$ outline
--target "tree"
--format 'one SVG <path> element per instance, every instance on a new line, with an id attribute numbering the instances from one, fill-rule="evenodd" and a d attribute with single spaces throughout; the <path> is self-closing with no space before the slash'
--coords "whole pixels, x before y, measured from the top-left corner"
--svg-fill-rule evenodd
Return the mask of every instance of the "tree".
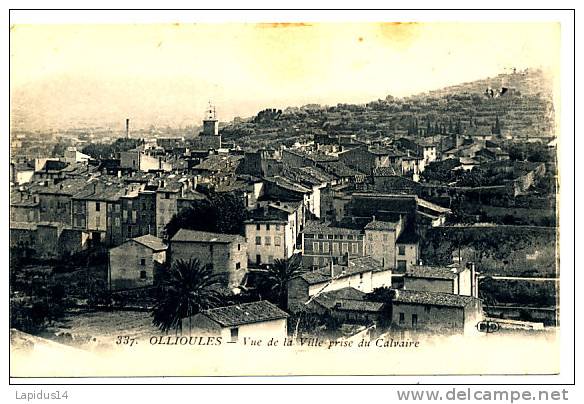
<path id="1" fill-rule="evenodd" d="M 287 311 L 288 289 L 288 283 L 293 279 L 307 272 L 303 269 L 300 255 L 295 254 L 287 259 L 276 259 L 273 264 L 263 275 L 259 288 L 263 291 L 267 299 L 271 300 L 281 308 Z"/>
<path id="2" fill-rule="evenodd" d="M 245 207 L 241 199 L 235 193 L 218 193 L 210 192 L 206 199 L 192 202 L 191 207 L 182 210 L 172 217 L 165 227 L 166 238 L 170 239 L 182 228 L 194 230 L 213 232 L 231 234 L 240 234 L 242 230 L 244 221 L 246 217 L 246 212 Z"/>
<path id="3" fill-rule="evenodd" d="M 191 317 L 201 311 L 220 306 L 224 301 L 223 295 L 219 291 L 221 280 L 218 274 L 214 273 L 210 268 L 201 266 L 200 262 L 196 260 L 177 260 L 170 269 L 166 278 L 162 283 L 160 292 L 152 312 L 153 324 L 161 330 L 166 332 L 171 329 L 182 331 L 183 318 L 189 318 L 189 333 L 191 329 Z"/>
<path id="4" fill-rule="evenodd" d="M 498 116 L 499 115 L 496 115 L 496 119 L 495 123 L 492 128 L 492 134 L 495 134 L 500 135 L 501 133 L 501 129 L 500 122 Z"/>

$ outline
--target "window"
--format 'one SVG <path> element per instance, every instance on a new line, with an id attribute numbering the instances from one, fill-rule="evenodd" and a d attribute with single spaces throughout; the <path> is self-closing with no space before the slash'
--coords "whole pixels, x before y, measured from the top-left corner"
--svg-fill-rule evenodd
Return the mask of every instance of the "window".
<path id="1" fill-rule="evenodd" d="M 358 254 L 358 244 L 356 243 L 352 243 L 352 254 Z"/>
<path id="2" fill-rule="evenodd" d="M 115 207 L 115 212 L 118 212 L 119 214 L 120 209 L 120 205 L 118 204 L 116 204 Z"/>
<path id="3" fill-rule="evenodd" d="M 238 244 L 238 251 L 242 250 L 241 249 L 241 244 Z"/>
<path id="4" fill-rule="evenodd" d="M 276 224 L 275 227 L 276 231 L 280 231 L 280 224 Z"/>
<path id="5" fill-rule="evenodd" d="M 364 277 L 363 273 L 360 273 L 359 275 L 360 283 L 363 283 L 363 279 Z"/>
<path id="6" fill-rule="evenodd" d="M 170 193 L 165 193 L 164 195 L 164 199 L 170 199 Z"/>
<path id="7" fill-rule="evenodd" d="M 427 314 L 428 313 L 431 311 L 431 306 L 424 306 L 424 310 Z"/>
<path id="8" fill-rule="evenodd" d="M 268 258 L 268 263 L 273 263 L 274 259 L 273 255 L 269 255 Z"/>
<path id="9" fill-rule="evenodd" d="M 418 318 L 417 314 L 412 314 L 412 326 L 413 328 L 417 327 Z"/>
<path id="10" fill-rule="evenodd" d="M 333 238 L 333 235 L 328 235 L 328 237 L 326 237 L 330 240 L 333 240 L 334 236 Z"/>
<path id="11" fill-rule="evenodd" d="M 209 249 L 211 254 L 213 254 L 213 250 L 214 248 L 213 247 L 215 246 L 211 245 L 210 244 Z"/>
<path id="12" fill-rule="evenodd" d="M 241 266 L 240 262 L 237 262 L 235 267 L 237 270 L 241 268 Z"/>
<path id="13" fill-rule="evenodd" d="M 266 224 L 266 230 L 269 231 L 270 229 L 270 224 Z"/>
<path id="14" fill-rule="evenodd" d="M 338 255 L 339 251 L 339 243 L 333 243 L 333 253 L 337 253 Z"/>
<path id="15" fill-rule="evenodd" d="M 398 251 L 399 255 L 405 255 L 405 246 L 401 245 L 399 246 L 398 247 Z"/>
<path id="16" fill-rule="evenodd" d="M 397 265 L 397 269 L 402 272 L 405 272 L 407 268 L 407 262 L 404 260 L 398 260 Z"/>
<path id="17" fill-rule="evenodd" d="M 145 279 L 147 278 L 146 271 L 140 271 L 140 279 Z"/>
<path id="18" fill-rule="evenodd" d="M 323 253 L 329 253 L 329 243 L 327 242 L 323 242 Z"/>
<path id="19" fill-rule="evenodd" d="M 319 234 L 318 237 L 318 239 L 323 239 L 324 237 L 324 235 L 323 234 Z"/>
<path id="20" fill-rule="evenodd" d="M 142 258 L 140 261 L 140 265 L 143 266 L 147 265 L 146 264 L 146 259 Z"/>
<path id="21" fill-rule="evenodd" d="M 261 237 L 259 236 L 258 235 L 255 239 L 255 244 L 257 245 L 261 245 Z"/>
<path id="22" fill-rule="evenodd" d="M 256 224 L 256 229 L 257 231 L 261 230 L 261 224 Z"/>
<path id="23" fill-rule="evenodd" d="M 373 235 L 371 234 L 368 235 L 368 240 L 371 241 L 373 241 Z"/>
<path id="24" fill-rule="evenodd" d="M 238 340 L 238 328 L 231 328 L 230 331 L 231 343 L 236 343 Z"/>
<path id="25" fill-rule="evenodd" d="M 399 312 L 399 324 L 404 324 L 405 322 L 405 315 L 402 311 L 400 314 Z"/>
<path id="26" fill-rule="evenodd" d="M 274 245 L 276 246 L 280 246 L 281 244 L 281 240 L 280 236 L 275 236 L 274 239 Z"/>
<path id="27" fill-rule="evenodd" d="M 265 245 L 269 246 L 270 244 L 271 246 L 271 238 L 270 236 L 266 236 L 265 239 Z"/>
<path id="28" fill-rule="evenodd" d="M 347 253 L 349 251 L 348 247 L 348 243 L 342 243 L 342 251 L 343 253 Z"/>
<path id="29" fill-rule="evenodd" d="M 313 242 L 313 251 L 315 252 L 319 252 L 319 243 L 317 242 Z"/>
<path id="30" fill-rule="evenodd" d="M 353 235 L 347 235 L 347 239 L 349 240 L 353 240 Z"/>
<path id="31" fill-rule="evenodd" d="M 96 227 L 100 227 L 100 216 L 97 216 L 96 219 Z"/>
<path id="32" fill-rule="evenodd" d="M 95 209 L 96 211 L 100 211 L 100 204 L 101 203 L 97 202 L 95 204 Z"/>

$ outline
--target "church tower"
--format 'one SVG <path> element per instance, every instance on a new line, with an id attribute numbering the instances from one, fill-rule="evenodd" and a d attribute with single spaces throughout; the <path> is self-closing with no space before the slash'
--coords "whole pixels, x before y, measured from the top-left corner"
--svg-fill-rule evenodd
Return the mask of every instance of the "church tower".
<path id="1" fill-rule="evenodd" d="M 203 121 L 203 135 L 210 136 L 219 136 L 218 125 L 218 121 L 216 117 L 216 112 L 215 107 L 209 102 L 208 108 L 206 112 L 206 117 Z"/>

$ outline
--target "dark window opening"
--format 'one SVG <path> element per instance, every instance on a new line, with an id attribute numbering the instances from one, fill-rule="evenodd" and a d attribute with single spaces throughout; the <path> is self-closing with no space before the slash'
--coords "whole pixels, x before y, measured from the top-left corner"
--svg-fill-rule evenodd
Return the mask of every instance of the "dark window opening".
<path id="1" fill-rule="evenodd" d="M 231 342 L 234 343 L 238 341 L 238 328 L 231 328 L 230 331 Z"/>

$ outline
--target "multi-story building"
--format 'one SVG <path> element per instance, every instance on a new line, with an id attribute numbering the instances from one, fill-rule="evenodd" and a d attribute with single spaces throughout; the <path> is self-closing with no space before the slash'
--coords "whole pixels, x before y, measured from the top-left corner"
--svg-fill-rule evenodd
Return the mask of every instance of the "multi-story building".
<path id="1" fill-rule="evenodd" d="M 49 180 L 44 180 L 44 186 L 38 189 L 39 207 L 39 221 L 47 222 L 60 223 L 70 225 L 72 224 L 72 219 L 71 200 L 72 196 L 81 191 L 86 184 L 86 180 L 82 179 L 67 179 L 54 184 Z"/>
<path id="2" fill-rule="evenodd" d="M 398 220 L 392 222 L 376 220 L 375 218 L 365 226 L 364 230 L 365 236 L 365 254 L 369 255 L 380 262 L 383 268 L 387 268 L 392 269 L 396 268 L 396 243 L 403 230 L 403 217 L 400 216 Z"/>
<path id="3" fill-rule="evenodd" d="M 401 160 L 402 154 L 389 149 L 377 146 L 367 147 L 369 146 L 361 146 L 346 151 L 339 154 L 339 160 L 348 166 L 364 173 L 368 175 L 372 174 L 374 169 L 382 167 L 397 167 L 401 168 Z"/>
<path id="4" fill-rule="evenodd" d="M 181 195 L 182 183 L 174 181 L 161 180 L 160 185 L 156 192 L 156 236 L 162 238 L 164 237 L 164 230 L 166 225 L 178 211 L 178 200 Z"/>
<path id="5" fill-rule="evenodd" d="M 168 253 L 170 258 L 170 262 L 174 263 L 178 260 L 185 260 L 197 259 L 201 264 L 210 268 L 215 272 L 221 275 L 228 287 L 237 287 L 241 282 L 247 270 L 247 245 L 244 237 L 237 235 L 213 233 L 184 229 L 180 229 L 171 239 Z"/>
<path id="6" fill-rule="evenodd" d="M 288 285 L 288 307 L 293 311 L 303 310 L 313 297 L 315 298 L 323 293 L 350 287 L 365 293 L 371 293 L 375 288 L 386 287 L 391 287 L 392 281 L 392 274 L 391 270 L 386 270 L 382 268 L 379 262 L 370 257 L 350 257 L 347 262 L 342 265 L 330 263 L 312 271 L 304 273 L 290 281 Z"/>
<path id="7" fill-rule="evenodd" d="M 478 279 L 473 262 L 466 266 L 455 265 L 448 267 L 411 266 L 404 275 L 404 289 L 418 291 L 439 292 L 478 297 Z"/>
<path id="8" fill-rule="evenodd" d="M 481 300 L 475 297 L 448 293 L 407 290 L 401 289 L 394 291 L 395 295 L 392 300 L 392 328 L 395 332 L 399 332 L 405 337 L 410 333 L 417 335 L 421 333 L 428 333 L 441 335 L 464 334 L 468 335 L 477 333 L 477 324 L 484 319 Z"/>
<path id="9" fill-rule="evenodd" d="M 125 289 L 149 286 L 153 285 L 157 277 L 157 272 L 166 261 L 166 253 L 167 247 L 162 240 L 151 235 L 146 235 L 128 240 L 109 251 L 109 262 L 108 275 L 109 285 L 111 289 Z"/>
<path id="10" fill-rule="evenodd" d="M 73 196 L 71 200 L 72 206 L 73 228 L 82 229 L 89 231 L 92 244 L 103 243 L 112 246 L 119 245 L 123 240 L 122 225 L 121 198 L 126 192 L 126 187 L 120 184 L 104 183 L 95 181 Z"/>
<path id="11" fill-rule="evenodd" d="M 334 226 L 329 223 L 322 223 L 314 221 L 308 221 L 301 235 L 302 239 L 303 265 L 315 268 L 326 265 L 330 262 L 337 263 L 342 262 L 347 253 L 351 256 L 365 256 L 364 235 L 360 229 L 356 228 L 340 227 Z"/>
<path id="12" fill-rule="evenodd" d="M 255 265 L 272 264 L 275 259 L 287 259 L 294 253 L 296 240 L 294 236 L 295 230 L 289 221 L 280 219 L 276 217 L 256 217 L 245 222 L 245 232 L 247 243 L 247 250 L 249 261 Z"/>

